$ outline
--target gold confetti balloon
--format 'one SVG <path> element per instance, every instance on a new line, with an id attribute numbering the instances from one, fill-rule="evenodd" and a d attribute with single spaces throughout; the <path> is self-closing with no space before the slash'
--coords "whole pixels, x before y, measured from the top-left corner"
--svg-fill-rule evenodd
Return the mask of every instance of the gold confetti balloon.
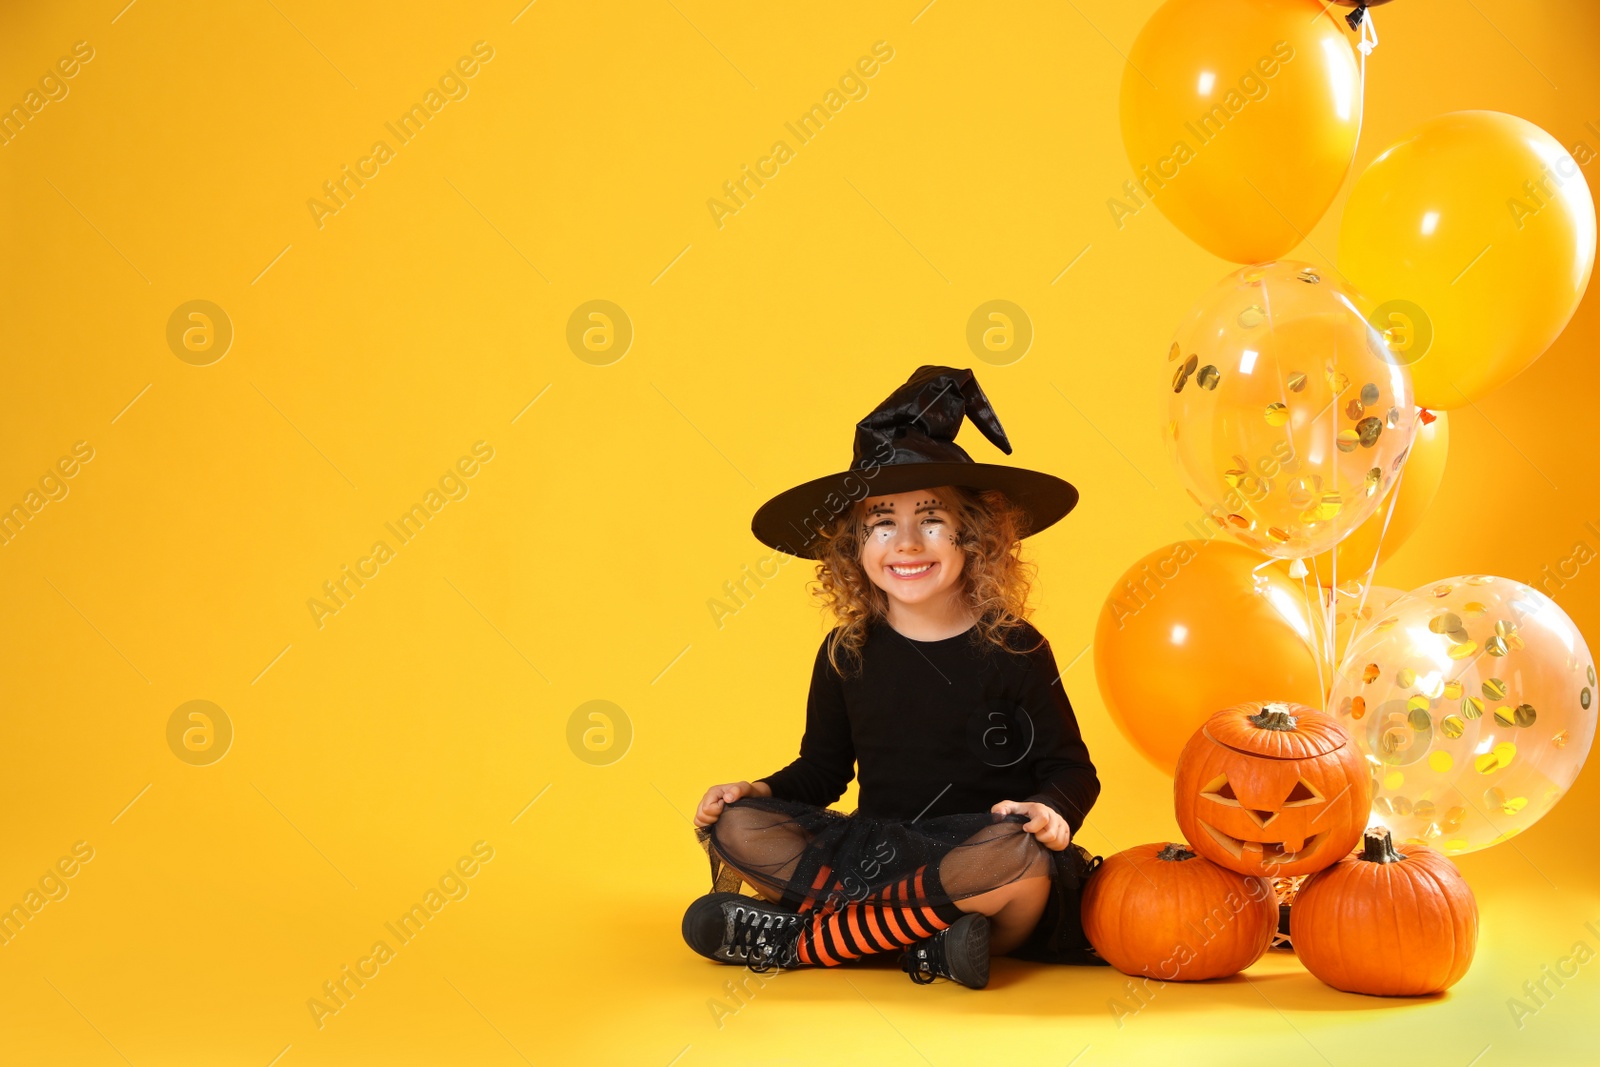
<path id="1" fill-rule="evenodd" d="M 1397 841 L 1425 844 L 1452 856 L 1477 851 L 1516 836 L 1548 812 L 1573 783 L 1592 745 L 1596 725 L 1594 660 L 1579 630 L 1556 602 L 1525 583 L 1487 575 L 1465 575 L 1430 584 L 1395 598 L 1369 621 L 1361 620 L 1333 680 L 1328 709 L 1350 732 L 1371 770 L 1374 800 L 1369 825 L 1385 825 Z"/>
<path id="2" fill-rule="evenodd" d="M 1332 272 L 1292 260 L 1251 265 L 1228 275 L 1189 312 L 1167 352 L 1163 376 L 1169 387 L 1164 437 L 1187 490 L 1206 522 L 1270 557 L 1296 559 L 1330 550 L 1377 511 L 1400 471 L 1412 439 L 1416 415 L 1409 371 L 1359 312 L 1360 301 Z"/>

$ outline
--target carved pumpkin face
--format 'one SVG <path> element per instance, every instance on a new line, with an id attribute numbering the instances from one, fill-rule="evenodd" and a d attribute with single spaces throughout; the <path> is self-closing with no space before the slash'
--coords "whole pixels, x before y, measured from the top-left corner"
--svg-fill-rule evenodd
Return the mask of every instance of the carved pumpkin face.
<path id="1" fill-rule="evenodd" d="M 1180 755 L 1175 778 L 1175 809 L 1180 828 L 1196 853 L 1239 873 L 1280 877 L 1316 872 L 1347 855 L 1362 836 L 1370 810 L 1370 780 L 1362 756 L 1344 729 L 1327 715 L 1299 704 L 1248 702 L 1217 712 L 1192 736 Z"/>

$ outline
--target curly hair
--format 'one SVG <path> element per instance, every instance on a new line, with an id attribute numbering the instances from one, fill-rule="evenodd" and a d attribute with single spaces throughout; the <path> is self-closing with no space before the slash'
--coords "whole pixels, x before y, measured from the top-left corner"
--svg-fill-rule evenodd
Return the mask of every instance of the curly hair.
<path id="1" fill-rule="evenodd" d="M 1010 650 L 1009 638 L 1031 615 L 1028 600 L 1036 574 L 1036 565 L 1021 558 L 1021 541 L 1030 533 L 1027 514 L 1000 490 L 977 490 L 962 486 L 933 487 L 944 495 L 956 520 L 957 542 L 965 557 L 960 579 L 960 598 L 978 617 L 976 642 L 987 641 Z M 816 583 L 810 590 L 837 622 L 828 642 L 829 663 L 843 675 L 838 655 L 843 651 L 858 671 L 870 621 L 888 617 L 888 595 L 868 578 L 861 564 L 862 534 L 866 501 L 862 498 L 822 528 L 817 552 Z"/>

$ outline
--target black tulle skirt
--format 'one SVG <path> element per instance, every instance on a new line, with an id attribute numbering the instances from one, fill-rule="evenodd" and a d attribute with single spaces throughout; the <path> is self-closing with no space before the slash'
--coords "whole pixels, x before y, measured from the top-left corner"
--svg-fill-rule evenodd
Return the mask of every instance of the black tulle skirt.
<path id="1" fill-rule="evenodd" d="M 1101 861 L 1075 842 L 1061 851 L 1050 850 L 1021 828 L 1029 820 L 1022 814 L 962 813 L 925 819 L 899 820 L 836 811 L 797 801 L 748 796 L 728 805 L 717 822 L 696 829 L 696 838 L 709 856 L 712 891 L 738 891 L 741 882 L 788 908 L 834 910 L 873 895 L 924 868 L 935 870 L 938 877 L 922 879 L 922 897 L 912 904 L 948 904 L 1045 872 L 1053 884 L 1044 914 L 1025 943 L 1007 955 L 1041 962 L 1100 965 L 1083 932 L 1079 910 L 1083 886 Z"/>

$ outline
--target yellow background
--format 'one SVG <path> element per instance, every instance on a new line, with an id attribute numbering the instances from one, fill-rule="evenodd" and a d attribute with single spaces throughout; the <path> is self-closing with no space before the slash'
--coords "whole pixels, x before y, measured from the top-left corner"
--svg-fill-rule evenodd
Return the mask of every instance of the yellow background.
<path id="1" fill-rule="evenodd" d="M 78 440 L 95 455 L 0 553 L 3 626 L 0 905 L 20 901 L 78 840 L 95 854 L 0 952 L 0 1060 L 17 1064 L 710 1063 L 1242 1063 L 1577 1063 L 1591 1058 L 1600 964 L 1590 963 L 1519 1029 L 1505 1003 L 1600 927 L 1593 772 L 1531 833 L 1461 863 L 1483 909 L 1478 956 L 1468 977 L 1436 1002 L 1381 1001 L 1330 992 L 1280 953 L 1230 982 L 1164 989 L 1119 1029 L 1107 1001 L 1126 992 L 1118 973 L 999 961 L 989 990 L 913 986 L 898 970 L 785 974 L 718 1025 L 708 1003 L 745 972 L 708 964 L 680 942 L 679 916 L 708 879 L 687 815 L 709 784 L 768 774 L 795 756 L 820 619 L 791 565 L 718 625 L 707 603 L 770 554 L 747 531 L 753 509 L 778 490 L 845 465 L 853 423 L 921 362 L 975 367 L 1025 463 L 1068 477 L 1084 495 L 1071 519 L 1028 542 L 1042 576 L 1034 621 L 1052 641 L 1105 787 L 1081 841 L 1100 853 L 1174 835 L 1169 782 L 1142 763 L 1107 719 L 1084 650 L 1113 577 L 1195 517 L 1158 438 L 1165 347 L 1183 311 L 1231 266 L 1204 253 L 1148 208 L 1116 229 L 1105 203 L 1129 176 L 1115 114 L 1122 57 L 1154 3 L 724 5 L 700 0 L 409 5 L 104 2 L 10 5 L 0 17 L 0 102 L 17 102 L 81 39 L 95 55 L 0 153 L 4 372 L 0 504 L 18 503 Z M 1397 588 L 1477 570 L 1530 580 L 1600 540 L 1592 419 L 1600 318 L 1593 293 L 1551 352 L 1476 408 L 1453 412 L 1449 469 L 1432 514 L 1377 580 Z M 1600 15 L 1593 5 L 1522 0 L 1403 0 L 1380 9 L 1357 170 L 1412 125 L 1447 109 L 1499 108 L 1600 150 Z M 720 229 L 705 205 L 881 39 L 895 52 L 833 121 Z M 480 840 L 495 852 L 427 927 L 319 1029 L 307 1005 Z M 306 206 L 480 40 L 494 58 L 321 229 Z M 480 440 L 495 452 L 452 500 L 320 629 L 307 605 Z M 1024 307 L 1037 333 L 1023 360 L 988 367 L 966 348 L 967 316 L 991 298 Z M 168 316 L 195 298 L 224 308 L 236 337 L 220 362 L 192 367 L 167 348 Z M 623 359 L 596 367 L 568 349 L 567 318 L 592 298 L 625 308 L 636 335 Z M 219 763 L 188 766 L 166 744 L 168 718 L 191 699 L 222 707 L 236 734 Z M 619 705 L 633 728 L 631 748 L 608 767 L 583 763 L 566 742 L 573 710 L 597 698 Z M 1555 599 L 1600 642 L 1598 568 L 1572 563 Z M 1342 196 L 1294 257 L 1328 264 Z M 979 460 L 1000 456 L 969 430 L 962 441 Z"/>

